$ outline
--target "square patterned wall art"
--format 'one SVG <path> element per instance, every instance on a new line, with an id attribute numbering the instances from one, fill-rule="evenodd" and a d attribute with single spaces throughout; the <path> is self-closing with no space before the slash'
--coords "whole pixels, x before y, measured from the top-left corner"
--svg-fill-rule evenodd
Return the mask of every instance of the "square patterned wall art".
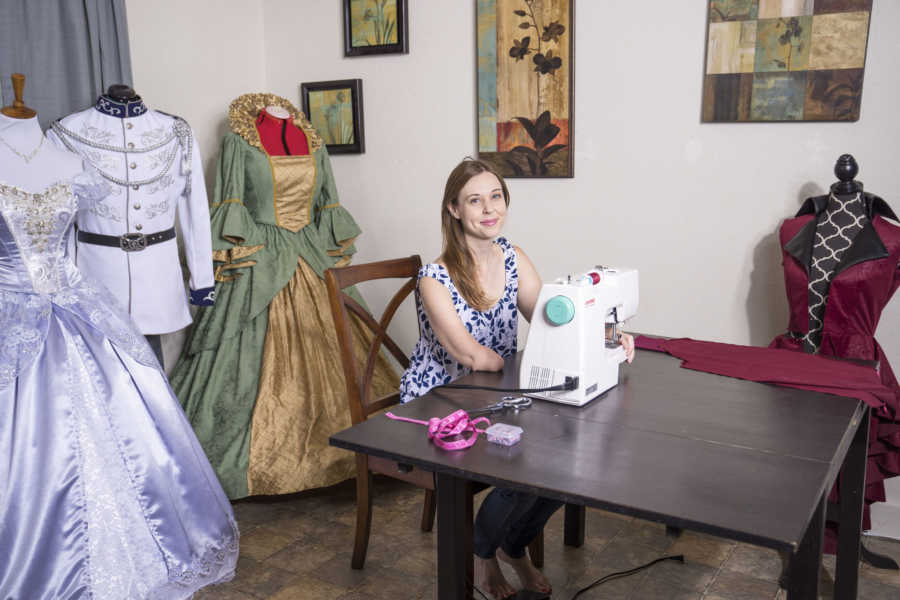
<path id="1" fill-rule="evenodd" d="M 710 0 L 709 6 L 708 36 L 702 119 L 706 122 L 758 121 L 855 121 L 859 119 L 863 79 L 872 0 Z"/>
<path id="2" fill-rule="evenodd" d="M 478 157 L 491 163 L 506 177 L 573 177 L 572 129 L 574 76 L 574 43 L 573 38 L 574 0 L 477 0 Z"/>

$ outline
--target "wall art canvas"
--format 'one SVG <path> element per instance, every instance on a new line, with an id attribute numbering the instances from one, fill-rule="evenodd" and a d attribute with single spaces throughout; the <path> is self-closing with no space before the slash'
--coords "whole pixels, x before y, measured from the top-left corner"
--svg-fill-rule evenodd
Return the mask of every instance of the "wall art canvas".
<path id="1" fill-rule="evenodd" d="M 702 120 L 708 122 L 753 121 L 857 121 L 859 117 L 872 0 L 710 0 Z"/>
<path id="2" fill-rule="evenodd" d="M 352 153 L 364 153 L 364 139 L 362 97 L 362 86 L 361 79 L 301 83 L 302 109 L 326 145 L 329 154 Z"/>
<path id="3" fill-rule="evenodd" d="M 408 27 L 407 0 L 344 0 L 344 56 L 363 56 L 377 54 L 408 53 Z"/>
<path id="4" fill-rule="evenodd" d="M 506 177 L 573 177 L 574 53 L 574 0 L 477 0 L 477 80 L 478 156 L 493 165 Z"/>

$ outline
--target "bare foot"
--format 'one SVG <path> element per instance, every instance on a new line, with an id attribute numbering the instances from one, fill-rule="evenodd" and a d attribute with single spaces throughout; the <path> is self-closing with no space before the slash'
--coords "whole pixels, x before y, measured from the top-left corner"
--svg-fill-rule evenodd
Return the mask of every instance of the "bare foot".
<path id="1" fill-rule="evenodd" d="M 527 554 L 520 558 L 514 558 L 510 557 L 499 548 L 496 554 L 498 558 L 512 567 L 516 573 L 519 579 L 521 584 L 525 589 L 548 594 L 552 592 L 552 586 L 548 580 L 533 564 Z"/>
<path id="2" fill-rule="evenodd" d="M 482 590 L 496 599 L 506 598 L 515 594 L 516 590 L 512 586 L 505 578 L 501 570 L 496 556 L 490 559 L 485 559 L 475 556 L 475 565 L 476 577 Z"/>

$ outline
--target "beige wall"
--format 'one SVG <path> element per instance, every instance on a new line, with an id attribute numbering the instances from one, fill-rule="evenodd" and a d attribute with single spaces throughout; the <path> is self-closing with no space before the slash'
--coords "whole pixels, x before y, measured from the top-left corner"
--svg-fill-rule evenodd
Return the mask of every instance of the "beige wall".
<path id="1" fill-rule="evenodd" d="M 263 91 L 265 87 L 265 61 L 263 40 L 263 8 L 261 2 L 241 0 L 153 0 L 126 0 L 134 87 L 150 107 L 183 117 L 192 126 L 200 147 L 208 183 L 212 184 L 220 140 L 228 129 L 227 108 L 233 98 L 250 91 Z"/>

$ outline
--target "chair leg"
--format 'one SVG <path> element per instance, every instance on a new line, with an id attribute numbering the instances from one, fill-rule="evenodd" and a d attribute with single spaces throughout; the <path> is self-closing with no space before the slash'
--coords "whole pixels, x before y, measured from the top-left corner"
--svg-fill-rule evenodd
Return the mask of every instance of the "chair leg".
<path id="1" fill-rule="evenodd" d="M 544 535 L 542 530 L 529 545 L 528 550 L 531 560 L 531 561 L 536 568 L 542 568 L 544 565 Z"/>
<path id="2" fill-rule="evenodd" d="M 435 519 L 436 505 L 436 498 L 434 490 L 426 489 L 424 499 L 421 523 L 421 530 L 424 532 L 430 532 L 432 531 Z"/>
<path id="3" fill-rule="evenodd" d="M 371 527 L 372 499 L 372 474 L 368 467 L 367 455 L 357 454 L 357 469 L 356 484 L 357 500 L 357 516 L 353 554 L 351 565 L 353 569 L 362 569 L 365 562 Z"/>

